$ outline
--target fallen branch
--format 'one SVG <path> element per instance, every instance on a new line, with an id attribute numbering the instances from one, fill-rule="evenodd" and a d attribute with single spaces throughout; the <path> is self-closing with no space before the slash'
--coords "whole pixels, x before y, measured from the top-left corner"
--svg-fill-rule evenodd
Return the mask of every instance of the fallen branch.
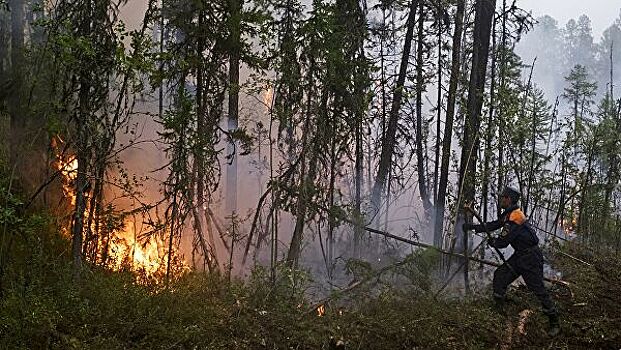
<path id="1" fill-rule="evenodd" d="M 442 254 L 464 258 L 489 266 L 500 267 L 501 264 L 491 261 L 469 256 L 467 258 L 465 255 L 457 253 L 453 253 L 443 250 L 432 245 L 419 242 L 415 241 L 405 238 L 397 236 L 388 232 L 383 231 L 367 227 L 363 227 L 364 230 L 368 232 L 378 234 L 405 243 L 415 246 L 431 249 L 438 252 Z M 564 286 L 569 287 L 569 283 L 565 281 L 561 280 L 544 277 L 544 280 L 555 284 L 559 284 Z"/>
<path id="2" fill-rule="evenodd" d="M 469 260 L 481 263 L 487 265 L 498 267 L 501 265 L 498 263 L 474 257 L 467 257 L 463 254 L 451 252 L 438 248 L 432 245 L 420 242 L 415 241 L 392 234 L 391 233 L 375 229 L 368 227 L 362 227 L 362 229 L 368 232 L 377 234 L 405 243 L 415 246 L 431 249 L 438 252 L 442 254 L 464 258 L 468 258 Z"/>

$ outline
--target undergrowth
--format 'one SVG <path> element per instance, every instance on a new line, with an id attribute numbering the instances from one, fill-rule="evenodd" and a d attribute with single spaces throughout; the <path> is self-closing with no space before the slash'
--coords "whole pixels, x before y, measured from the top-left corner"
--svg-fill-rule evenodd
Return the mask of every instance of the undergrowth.
<path id="1" fill-rule="evenodd" d="M 412 288 L 392 288 L 387 284 L 370 295 L 357 290 L 334 295 L 323 302 L 325 314 L 319 317 L 314 302 L 305 298 L 310 275 L 282 268 L 275 282 L 271 281 L 268 272 L 258 267 L 246 281 L 229 281 L 221 275 L 189 274 L 167 287 L 138 285 L 130 273 L 112 272 L 94 267 L 86 267 L 79 282 L 73 281 L 67 249 L 70 245 L 58 232 L 51 217 L 41 214 L 19 214 L 20 199 L 12 198 L 9 205 L 3 208 L 2 239 L 4 249 L 0 314 L 0 348 L 5 349 L 496 349 L 619 349 L 621 345 L 621 265 L 619 257 L 585 254 L 578 245 L 564 247 L 570 254 L 590 262 L 592 267 L 561 255 L 553 255 L 553 265 L 561 271 L 569 286 L 555 285 L 550 289 L 561 310 L 562 335 L 552 340 L 545 333 L 547 322 L 533 296 L 521 287 L 512 290 L 508 317 L 494 312 L 487 295 L 475 295 L 465 299 L 435 298 L 429 276 L 435 258 L 422 254 L 410 258 L 398 267 Z M 535 310 L 525 321 L 524 334 L 517 331 L 518 314 L 526 309 Z"/>

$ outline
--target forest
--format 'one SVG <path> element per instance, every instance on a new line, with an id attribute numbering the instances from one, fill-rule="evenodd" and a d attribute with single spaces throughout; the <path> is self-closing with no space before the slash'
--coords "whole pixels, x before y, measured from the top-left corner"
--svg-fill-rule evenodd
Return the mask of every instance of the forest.
<path id="1" fill-rule="evenodd" d="M 592 4 L 619 15 L 598 34 L 587 14 L 561 23 L 551 15 L 536 16 L 518 0 L 0 0 L 0 349 L 621 349 L 621 91 L 621 5 Z M 503 272 L 511 277 L 506 297 L 498 284 Z"/>

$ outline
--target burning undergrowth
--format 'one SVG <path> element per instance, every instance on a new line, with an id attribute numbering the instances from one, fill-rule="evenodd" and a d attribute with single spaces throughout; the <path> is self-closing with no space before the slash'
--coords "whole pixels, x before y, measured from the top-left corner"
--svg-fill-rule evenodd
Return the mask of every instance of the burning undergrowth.
<path id="1" fill-rule="evenodd" d="M 185 261 L 176 242 L 170 242 L 166 235 L 166 226 L 158 219 L 153 219 L 152 215 L 158 216 L 155 208 L 144 205 L 129 211 L 118 210 L 113 200 L 108 202 L 103 195 L 98 200 L 91 200 L 96 194 L 89 188 L 85 191 L 86 203 L 84 222 L 84 241 L 83 254 L 90 263 L 117 271 L 130 271 L 135 274 L 138 282 L 158 284 L 164 282 L 168 275 L 178 276 L 189 270 L 189 266 Z M 62 139 L 55 137 L 52 145 L 56 152 L 56 158 L 53 165 L 61 175 L 62 191 L 69 213 L 61 226 L 61 233 L 70 240 L 73 217 L 72 213 L 76 205 L 76 180 L 78 173 L 78 159 L 64 148 L 61 152 Z"/>

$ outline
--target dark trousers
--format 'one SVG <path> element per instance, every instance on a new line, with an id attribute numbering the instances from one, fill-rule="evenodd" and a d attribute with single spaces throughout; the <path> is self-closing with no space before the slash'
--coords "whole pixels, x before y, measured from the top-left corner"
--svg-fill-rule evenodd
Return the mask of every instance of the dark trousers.
<path id="1" fill-rule="evenodd" d="M 494 297 L 504 299 L 508 286 L 517 278 L 521 275 L 529 289 L 536 295 L 543 307 L 543 312 L 547 315 L 557 315 L 557 310 L 544 286 L 543 275 L 543 256 L 540 249 L 537 247 L 525 252 L 516 252 L 506 261 L 513 269 L 503 263 L 494 273 L 493 282 L 493 287 Z"/>

